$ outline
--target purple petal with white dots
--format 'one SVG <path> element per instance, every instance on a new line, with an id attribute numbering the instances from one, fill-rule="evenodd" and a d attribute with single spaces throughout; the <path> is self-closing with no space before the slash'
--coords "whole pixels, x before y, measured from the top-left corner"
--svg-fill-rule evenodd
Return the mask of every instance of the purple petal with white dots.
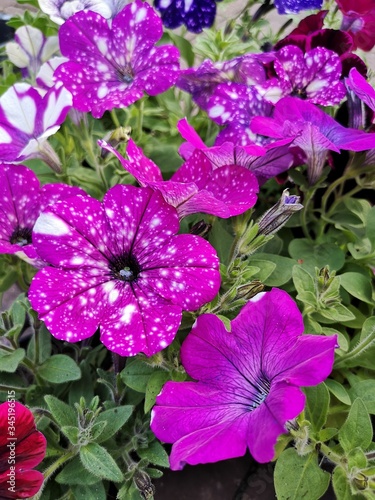
<path id="1" fill-rule="evenodd" d="M 317 9 L 321 9 L 323 1 L 321 0 L 275 0 L 275 5 L 277 9 L 279 14 L 284 14 L 297 13 L 303 10 Z"/>
<path id="2" fill-rule="evenodd" d="M 69 18 L 59 31 L 61 53 L 70 60 L 56 69 L 55 76 L 73 93 L 74 105 L 79 111 L 91 111 L 95 118 L 100 118 L 106 110 L 110 110 L 116 107 L 128 106 L 142 97 L 144 91 L 154 95 L 163 92 L 176 82 L 179 73 L 178 50 L 172 46 L 155 47 L 154 45 L 162 35 L 162 22 L 149 4 L 136 0 L 115 16 L 111 25 L 98 13 L 81 11 Z"/>
<path id="3" fill-rule="evenodd" d="M 30 302 L 45 321 L 52 334 L 69 341 L 74 341 L 89 337 L 99 326 L 102 341 L 108 348 L 122 355 L 134 355 L 140 352 L 151 355 L 167 346 L 173 339 L 180 324 L 182 309 L 194 310 L 215 297 L 220 285 L 219 262 L 215 250 L 204 239 L 189 235 L 176 235 L 179 228 L 177 211 L 164 201 L 162 194 L 147 188 L 119 185 L 108 191 L 102 203 L 88 196 L 79 195 L 49 207 L 39 217 L 34 229 L 33 241 L 37 250 L 54 268 L 46 268 L 34 278 L 30 291 Z"/>
<path id="4" fill-rule="evenodd" d="M 160 11 L 164 25 L 169 28 L 174 28 L 179 27 L 182 23 L 186 26 L 188 30 L 197 33 L 201 32 L 203 28 L 209 28 L 214 22 L 216 11 L 216 2 L 221 0 L 155 0 L 154 2 L 155 8 Z"/>

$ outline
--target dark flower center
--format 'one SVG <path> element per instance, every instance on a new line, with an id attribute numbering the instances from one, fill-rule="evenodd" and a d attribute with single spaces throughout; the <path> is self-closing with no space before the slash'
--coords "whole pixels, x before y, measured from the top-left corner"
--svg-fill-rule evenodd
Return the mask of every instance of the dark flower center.
<path id="1" fill-rule="evenodd" d="M 32 232 L 31 228 L 23 228 L 17 227 L 12 234 L 10 238 L 10 243 L 12 244 L 16 244 L 20 246 L 24 246 L 31 243 L 32 241 Z"/>
<path id="2" fill-rule="evenodd" d="M 117 70 L 117 75 L 120 82 L 125 82 L 123 83 L 131 84 L 132 83 L 134 79 L 134 75 L 132 69 L 130 65 L 127 65 L 127 66 Z"/>
<path id="3" fill-rule="evenodd" d="M 136 258 L 131 254 L 125 254 L 111 259 L 110 264 L 111 275 L 116 279 L 127 282 L 131 282 L 136 281 L 141 270 L 140 266 Z"/>
<path id="4" fill-rule="evenodd" d="M 267 397 L 270 391 L 270 387 L 271 385 L 269 380 L 264 374 L 260 374 L 256 381 L 251 384 L 253 391 L 251 398 L 251 402 L 248 407 L 249 411 L 253 411 L 263 403 Z"/>

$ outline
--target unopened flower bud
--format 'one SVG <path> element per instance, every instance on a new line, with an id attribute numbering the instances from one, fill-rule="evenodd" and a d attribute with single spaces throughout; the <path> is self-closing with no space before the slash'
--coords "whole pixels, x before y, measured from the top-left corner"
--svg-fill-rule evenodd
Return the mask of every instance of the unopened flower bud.
<path id="1" fill-rule="evenodd" d="M 300 197 L 295 195 L 290 195 L 287 189 L 283 191 L 280 200 L 261 217 L 258 222 L 259 229 L 258 234 L 267 235 L 276 233 L 290 218 L 294 213 L 302 209 L 303 205 L 299 203 Z"/>
<path id="2" fill-rule="evenodd" d="M 151 481 L 150 476 L 144 471 L 138 469 L 135 473 L 133 477 L 134 482 L 141 495 L 144 500 L 148 500 L 152 499 L 155 493 L 155 488 Z"/>
<path id="3" fill-rule="evenodd" d="M 131 127 L 128 126 L 124 127 L 119 127 L 116 129 L 107 133 L 104 137 L 103 140 L 107 142 L 111 147 L 116 148 L 121 143 L 126 143 L 130 140 L 131 136 L 131 131 L 132 131 Z M 101 158 L 105 159 L 110 152 L 101 147 Z"/>
<path id="4" fill-rule="evenodd" d="M 243 299 L 248 300 L 255 296 L 257 294 L 263 291 L 264 287 L 264 285 L 261 281 L 257 280 L 254 280 L 249 283 L 245 285 L 242 285 L 237 288 L 237 293 L 235 299 Z"/>

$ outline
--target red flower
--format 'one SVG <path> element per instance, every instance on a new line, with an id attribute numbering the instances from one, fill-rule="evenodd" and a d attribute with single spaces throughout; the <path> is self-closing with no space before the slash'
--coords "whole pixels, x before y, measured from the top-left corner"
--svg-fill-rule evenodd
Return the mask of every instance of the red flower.
<path id="1" fill-rule="evenodd" d="M 29 498 L 37 493 L 41 487 L 43 482 L 43 475 L 40 471 L 31 470 L 43 460 L 46 450 L 46 440 L 43 434 L 37 430 L 32 412 L 20 403 L 13 401 L 9 401 L 4 403 L 0 404 L 0 500 L 7 499 Z"/>
<path id="2" fill-rule="evenodd" d="M 335 0 L 343 14 L 343 19 L 341 29 L 349 32 L 352 36 L 355 47 L 358 47 L 365 51 L 370 51 L 375 45 L 375 0 L 358 0 L 354 2 L 351 0 Z"/>

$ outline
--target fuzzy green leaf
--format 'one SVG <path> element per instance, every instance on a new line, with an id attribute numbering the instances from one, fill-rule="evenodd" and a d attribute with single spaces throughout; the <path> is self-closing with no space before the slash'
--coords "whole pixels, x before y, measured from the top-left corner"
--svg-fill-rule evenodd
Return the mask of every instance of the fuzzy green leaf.
<path id="1" fill-rule="evenodd" d="M 123 478 L 123 474 L 110 454 L 101 446 L 96 443 L 90 443 L 80 448 L 80 456 L 83 466 L 91 473 L 98 478 L 105 479 L 116 482 L 120 482 Z"/>
<path id="2" fill-rule="evenodd" d="M 44 398 L 51 413 L 53 417 L 57 423 L 60 427 L 67 426 L 73 426 L 73 427 L 77 425 L 77 416 L 75 412 L 72 407 L 61 401 L 57 398 L 51 395 L 46 395 Z"/>
<path id="3" fill-rule="evenodd" d="M 0 349 L 0 372 L 4 372 L 13 373 L 17 370 L 19 364 L 25 357 L 26 353 L 23 348 L 18 348 L 11 352 L 7 352 Z"/>
<path id="4" fill-rule="evenodd" d="M 169 467 L 169 460 L 168 455 L 162 445 L 157 441 L 153 441 L 147 449 L 139 449 L 137 452 L 141 459 L 147 459 L 151 463 L 158 466 L 165 467 Z"/>
<path id="5" fill-rule="evenodd" d="M 79 379 L 81 376 L 81 371 L 75 361 L 70 357 L 66 355 L 60 354 L 56 354 L 47 359 L 38 369 L 38 374 L 45 380 L 49 382 L 58 384 L 63 383 L 70 381 Z"/>
<path id="6" fill-rule="evenodd" d="M 366 277 L 362 274 L 353 272 L 348 272 L 340 275 L 340 281 L 341 285 L 349 294 L 358 299 L 369 304 L 373 305 L 375 303 L 372 299 L 372 286 L 370 277 Z"/>
<path id="7" fill-rule="evenodd" d="M 339 432 L 339 441 L 345 451 L 349 451 L 358 447 L 366 449 L 371 445 L 373 432 L 370 417 L 364 403 L 361 399 L 357 398 L 353 403 L 346 420 Z"/>
<path id="8" fill-rule="evenodd" d="M 344 387 L 338 382 L 334 380 L 330 379 L 326 379 L 325 384 L 329 390 L 338 400 L 347 405 L 351 405 L 351 399 L 348 393 Z"/>
<path id="9" fill-rule="evenodd" d="M 363 380 L 354 385 L 349 391 L 349 394 L 353 402 L 357 398 L 361 398 L 370 414 L 375 415 L 375 380 L 371 379 L 366 379 L 368 380 Z"/>
<path id="10" fill-rule="evenodd" d="M 150 377 L 147 384 L 145 396 L 144 411 L 145 413 L 149 412 L 154 405 L 156 397 L 160 392 L 162 388 L 166 381 L 170 378 L 168 373 L 164 371 L 155 371 Z"/>
<path id="11" fill-rule="evenodd" d="M 98 482 L 98 478 L 85 469 L 80 460 L 79 457 L 76 457 L 66 465 L 56 477 L 56 481 L 61 484 L 78 485 L 89 485 L 94 484 Z"/>
<path id="12" fill-rule="evenodd" d="M 101 412 L 96 419 L 96 423 L 107 422 L 107 424 L 102 431 L 100 435 L 96 441 L 100 443 L 105 441 L 117 433 L 121 427 L 125 424 L 132 414 L 134 407 L 129 405 L 124 406 L 120 406 Z"/>
<path id="13" fill-rule="evenodd" d="M 127 361 L 126 367 L 125 367 L 120 374 L 123 381 L 128 387 L 139 392 L 145 393 L 146 391 L 148 381 L 151 375 L 154 371 L 154 368 L 149 365 L 142 360 L 138 358 L 134 358 Z"/>
<path id="14" fill-rule="evenodd" d="M 329 392 L 325 384 L 320 384 L 316 386 L 308 387 L 304 388 L 304 393 L 305 391 L 307 397 L 305 410 L 306 414 L 306 418 L 311 422 L 312 429 L 316 432 L 319 432 L 324 425 L 327 419 L 327 417 L 330 399 Z"/>

